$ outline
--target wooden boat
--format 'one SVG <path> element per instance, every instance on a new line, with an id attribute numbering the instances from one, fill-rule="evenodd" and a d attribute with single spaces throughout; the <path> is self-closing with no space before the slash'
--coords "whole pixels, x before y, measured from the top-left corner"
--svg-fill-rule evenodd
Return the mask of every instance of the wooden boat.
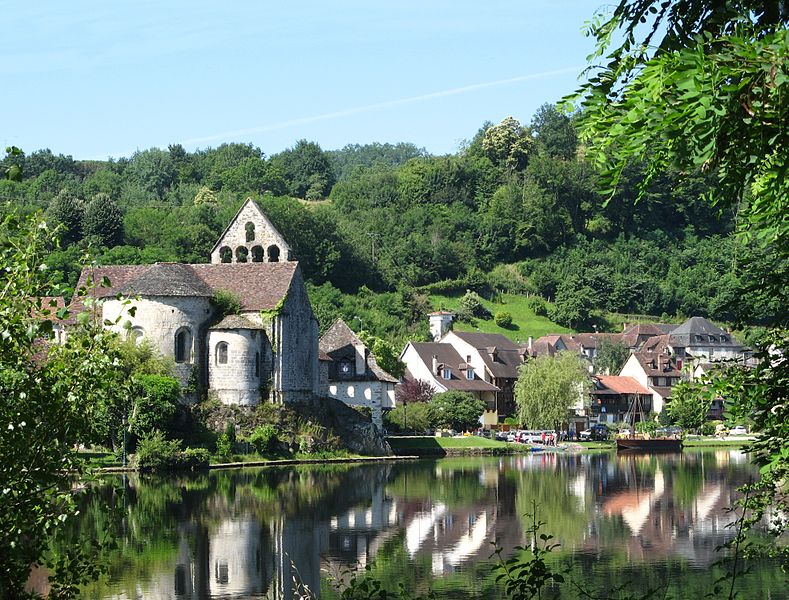
<path id="1" fill-rule="evenodd" d="M 663 452 L 681 452 L 683 444 L 681 439 L 677 438 L 654 438 L 644 439 L 632 437 L 616 439 L 617 451 L 644 452 L 650 452 L 654 453 Z"/>
<path id="2" fill-rule="evenodd" d="M 640 420 L 645 420 L 645 411 L 642 406 L 637 393 L 631 396 L 629 409 L 630 419 L 630 435 L 626 437 L 617 438 L 616 445 L 618 452 L 649 453 L 681 452 L 683 444 L 682 439 L 678 437 L 659 437 L 637 436 L 635 433 L 636 418 L 637 412 L 640 416 Z"/>

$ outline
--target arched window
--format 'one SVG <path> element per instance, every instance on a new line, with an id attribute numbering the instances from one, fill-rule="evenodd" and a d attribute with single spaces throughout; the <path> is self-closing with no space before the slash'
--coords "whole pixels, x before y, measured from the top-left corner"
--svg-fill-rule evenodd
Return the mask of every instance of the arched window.
<path id="1" fill-rule="evenodd" d="M 219 342 L 216 347 L 216 357 L 215 361 L 217 365 L 226 365 L 228 362 L 228 344 L 225 342 Z"/>
<path id="2" fill-rule="evenodd" d="M 142 328 L 137 325 L 130 330 L 129 335 L 131 339 L 133 339 L 135 344 L 139 344 L 142 340 L 144 336 L 144 332 Z"/>
<path id="3" fill-rule="evenodd" d="M 252 257 L 252 262 L 263 262 L 264 256 L 264 251 L 262 246 L 258 245 L 252 247 L 251 251 Z"/>
<path id="4" fill-rule="evenodd" d="M 175 333 L 175 361 L 178 363 L 191 363 L 192 345 L 192 337 L 191 332 L 187 327 L 182 327 Z"/>
<path id="5" fill-rule="evenodd" d="M 268 262 L 279 262 L 280 256 L 280 251 L 279 247 L 275 245 L 270 245 L 267 250 L 268 258 Z"/>
<path id="6" fill-rule="evenodd" d="M 248 256 L 248 249 L 243 246 L 239 246 L 236 250 L 236 261 L 240 263 L 246 263 Z"/>
<path id="7" fill-rule="evenodd" d="M 246 236 L 246 242 L 250 242 L 255 240 L 255 225 L 251 222 L 247 222 L 245 226 Z"/>
<path id="8" fill-rule="evenodd" d="M 223 263 L 231 263 L 233 255 L 231 248 L 225 246 L 220 249 L 219 253 L 220 257 L 220 261 Z"/>

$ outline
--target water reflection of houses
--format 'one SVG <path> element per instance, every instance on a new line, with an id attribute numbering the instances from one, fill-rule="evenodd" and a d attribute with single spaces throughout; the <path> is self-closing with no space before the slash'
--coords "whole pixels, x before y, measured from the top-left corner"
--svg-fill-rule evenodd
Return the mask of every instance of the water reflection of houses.
<path id="1" fill-rule="evenodd" d="M 608 463 L 617 467 L 614 477 L 607 473 L 596 497 L 597 517 L 590 525 L 584 544 L 584 552 L 598 552 L 612 542 L 600 534 L 605 521 L 609 524 L 606 531 L 618 531 L 619 547 L 625 551 L 630 561 L 641 562 L 657 562 L 670 555 L 684 557 L 694 566 L 706 567 L 721 558 L 716 548 L 735 536 L 730 526 L 736 517 L 726 509 L 737 499 L 736 484 L 744 482 L 725 482 L 719 478 L 719 469 L 704 471 L 703 455 L 682 454 L 656 461 L 651 457 L 622 457 Z M 739 460 L 739 452 L 716 452 L 717 467 L 724 465 L 731 459 Z M 674 468 L 672 463 L 685 461 L 681 469 Z M 688 461 L 699 461 L 694 465 L 688 465 Z"/>
<path id="2" fill-rule="evenodd" d="M 494 540 L 506 547 L 515 546 L 522 541 L 514 507 L 515 486 L 495 464 L 488 463 L 475 470 L 475 484 L 482 490 L 480 499 L 457 503 L 407 496 L 394 497 L 386 494 L 384 485 L 376 489 L 368 505 L 353 508 L 330 519 L 329 547 L 323 554 L 323 568 L 331 574 L 338 574 L 350 568 L 362 568 L 375 559 L 382 546 L 391 540 L 402 545 L 412 560 L 420 556 L 430 556 L 434 574 L 450 573 L 466 564 L 488 559 L 491 553 L 490 541 Z M 407 481 L 409 467 L 404 467 L 399 476 Z M 440 464 L 436 464 L 436 477 L 442 477 Z"/>

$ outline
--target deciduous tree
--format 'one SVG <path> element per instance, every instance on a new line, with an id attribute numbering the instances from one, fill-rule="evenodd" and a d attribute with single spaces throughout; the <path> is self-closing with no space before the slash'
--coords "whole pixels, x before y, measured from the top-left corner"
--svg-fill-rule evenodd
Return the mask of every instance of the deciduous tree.
<path id="1" fill-rule="evenodd" d="M 555 356 L 543 356 L 530 360 L 523 364 L 515 387 L 515 394 L 519 420 L 531 428 L 548 428 L 555 429 L 567 420 L 570 407 L 582 402 L 588 403 L 588 391 L 591 384 L 586 365 L 580 357 L 570 352 L 561 352 Z"/>

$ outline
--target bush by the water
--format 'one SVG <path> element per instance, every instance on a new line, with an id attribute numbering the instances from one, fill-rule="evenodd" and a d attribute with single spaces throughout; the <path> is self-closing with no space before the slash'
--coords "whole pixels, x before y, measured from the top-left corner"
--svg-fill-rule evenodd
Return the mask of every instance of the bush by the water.
<path id="1" fill-rule="evenodd" d="M 259 454 L 269 454 L 276 451 L 279 441 L 277 437 L 277 430 L 271 423 L 266 425 L 258 426 L 248 438 L 249 442 Z"/>
<path id="2" fill-rule="evenodd" d="M 166 440 L 164 433 L 159 430 L 155 430 L 141 439 L 138 444 L 136 453 L 134 457 L 133 465 L 137 470 L 145 472 L 160 471 L 180 469 L 193 469 L 204 468 L 208 466 L 210 457 L 207 450 L 200 448 L 191 448 L 181 451 L 181 440 Z"/>

